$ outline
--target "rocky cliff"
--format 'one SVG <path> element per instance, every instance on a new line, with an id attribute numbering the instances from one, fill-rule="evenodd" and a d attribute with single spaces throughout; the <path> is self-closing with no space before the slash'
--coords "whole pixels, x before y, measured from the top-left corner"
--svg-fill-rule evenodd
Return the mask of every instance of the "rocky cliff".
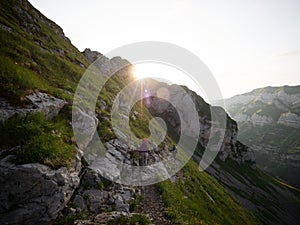
<path id="1" fill-rule="evenodd" d="M 224 127 L 224 137 L 220 137 L 221 144 L 218 156 L 222 161 L 226 161 L 227 159 L 231 159 L 239 163 L 244 163 L 250 165 L 254 170 L 255 166 L 255 159 L 253 153 L 250 149 L 245 150 L 242 144 L 237 141 L 238 128 L 237 123 L 226 114 L 225 110 L 219 107 L 210 106 L 199 96 L 194 92 L 185 87 L 182 88 L 186 91 L 171 91 L 176 88 L 176 85 L 169 85 L 162 83 L 156 82 L 152 80 L 145 81 L 144 89 L 152 89 L 152 94 L 158 96 L 151 99 L 150 104 L 145 104 L 146 107 L 154 117 L 158 116 L 162 118 L 180 135 L 180 125 L 183 121 L 176 115 L 178 110 L 185 112 L 182 119 L 189 124 L 189 129 L 194 131 L 193 127 L 195 124 L 192 120 L 191 110 L 186 110 L 187 106 L 183 104 L 181 108 L 175 108 L 172 102 L 176 105 L 181 105 L 175 102 L 184 101 L 189 96 L 193 101 L 196 107 L 200 127 L 199 138 L 198 136 L 199 143 L 203 149 L 206 148 L 210 139 L 218 138 L 218 131 L 212 131 L 212 123 L 221 123 L 221 120 L 225 120 Z M 168 97 L 171 100 L 169 102 L 159 97 L 162 88 L 169 94 Z M 203 155 L 203 151 L 197 151 L 194 156 L 196 158 Z M 212 113 L 218 114 L 214 122 L 212 119 Z"/>
<path id="2" fill-rule="evenodd" d="M 65 207 L 70 200 L 75 190 L 80 184 L 79 174 L 81 170 L 81 157 L 77 157 L 73 167 L 70 169 L 63 167 L 57 170 L 54 170 L 42 164 L 30 164 L 16 165 L 13 163 L 14 159 L 14 155 L 10 155 L 0 160 L 0 180 L 2 184 L 0 190 L 1 192 L 0 197 L 1 201 L 0 206 L 0 224 L 48 224 L 57 218 L 59 214 Z"/>
<path id="3" fill-rule="evenodd" d="M 284 86 L 282 87 L 269 87 L 258 89 L 251 92 L 236 96 L 226 100 L 227 110 L 230 114 L 238 123 L 240 132 L 239 133 L 238 139 L 253 149 L 255 153 L 258 165 L 265 170 L 273 175 L 285 180 L 291 184 L 299 188 L 299 176 L 297 171 L 299 171 L 299 149 L 300 145 L 299 140 L 299 134 L 300 90 L 300 86 Z"/>

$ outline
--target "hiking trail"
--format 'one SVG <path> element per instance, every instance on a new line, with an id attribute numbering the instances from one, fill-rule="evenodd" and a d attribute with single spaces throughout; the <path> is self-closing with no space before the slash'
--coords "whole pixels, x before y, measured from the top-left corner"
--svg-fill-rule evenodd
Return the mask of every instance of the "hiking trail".
<path id="1" fill-rule="evenodd" d="M 167 218 L 166 210 L 163 204 L 161 195 L 159 193 L 156 189 L 154 185 L 149 185 L 151 186 L 146 186 L 142 187 L 142 194 L 143 198 L 139 207 L 138 212 L 144 214 L 148 214 L 150 218 L 152 223 L 155 225 L 172 225 L 172 223 L 168 217 Z"/>

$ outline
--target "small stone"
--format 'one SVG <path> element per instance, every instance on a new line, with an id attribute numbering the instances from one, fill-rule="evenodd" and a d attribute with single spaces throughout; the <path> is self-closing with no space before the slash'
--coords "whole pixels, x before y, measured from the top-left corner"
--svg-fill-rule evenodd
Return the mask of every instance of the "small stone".
<path id="1" fill-rule="evenodd" d="M 122 197 L 124 201 L 125 202 L 126 202 L 130 201 L 131 197 L 131 192 L 129 191 L 125 191 L 122 195 Z"/>
<path id="2" fill-rule="evenodd" d="M 84 199 L 81 195 L 76 195 L 73 201 L 74 205 L 78 208 L 76 209 L 80 212 L 88 210 L 87 209 L 86 203 Z"/>

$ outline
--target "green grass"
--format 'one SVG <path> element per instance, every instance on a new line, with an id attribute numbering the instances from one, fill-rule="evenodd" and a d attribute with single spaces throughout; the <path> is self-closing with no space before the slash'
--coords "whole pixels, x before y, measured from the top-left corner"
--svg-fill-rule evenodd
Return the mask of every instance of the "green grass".
<path id="1" fill-rule="evenodd" d="M 82 213 L 71 215 L 69 215 L 61 219 L 58 223 L 60 225 L 74 225 L 76 220 L 83 220 L 87 219 L 87 216 L 85 212 L 80 212 Z"/>
<path id="2" fill-rule="evenodd" d="M 17 1 L 4 0 L 0 2 L 0 23 L 12 28 L 11 32 L 1 30 L 0 35 L 0 40 L 2 44 L 0 46 L 0 82 L 1 88 L 0 95 L 4 96 L 13 101 L 18 101 L 20 97 L 25 96 L 27 89 L 37 89 L 62 98 L 69 98 L 64 93 L 62 89 L 74 91 L 77 83 L 84 72 L 82 65 L 87 66 L 89 63 L 81 53 L 69 42 L 63 38 L 63 34 L 61 28 L 30 7 L 27 9 Z M 27 13 L 21 13 L 16 10 L 16 6 L 25 11 Z M 28 32 L 28 24 L 34 24 L 33 28 Z M 38 14 L 45 22 L 40 19 L 33 20 Z M 62 50 L 64 54 L 58 53 L 58 50 Z"/>
<path id="3" fill-rule="evenodd" d="M 219 184 L 205 172 L 199 173 L 198 165 L 194 161 L 190 161 L 183 169 L 183 176 L 186 178 L 173 183 L 169 180 L 158 184 L 158 188 L 162 195 L 163 201 L 167 208 L 167 213 L 174 224 L 260 224 L 259 220 L 249 211 L 247 210 L 235 199 Z"/>
<path id="4" fill-rule="evenodd" d="M 278 214 L 280 207 L 281 207 L 285 210 L 280 204 L 284 202 L 285 201 L 281 199 L 286 199 L 285 193 L 293 193 L 294 197 L 289 198 L 289 204 L 299 208 L 299 198 L 300 194 L 299 190 L 287 184 L 272 177 L 264 172 L 258 168 L 254 170 L 249 167 L 245 165 L 241 165 L 236 162 L 232 160 L 228 159 L 224 162 L 218 159 L 217 158 L 217 162 L 220 166 L 222 171 L 225 171 L 232 176 L 251 189 L 252 189 L 254 185 L 256 189 L 260 191 L 250 193 L 225 184 L 229 190 L 248 200 L 257 206 L 261 206 L 265 210 L 260 210 L 257 214 L 261 221 L 265 223 L 269 223 L 271 221 L 280 221 Z M 281 203 L 279 204 L 274 203 L 277 201 Z M 259 192 L 263 191 L 262 194 Z"/>
<path id="5" fill-rule="evenodd" d="M 5 147 L 20 146 L 16 153 L 16 163 L 21 164 L 38 162 L 49 166 L 53 168 L 58 168 L 62 166 L 71 166 L 76 152 L 75 146 L 71 144 L 71 140 L 72 132 L 71 128 L 62 117 L 58 117 L 50 121 L 46 120 L 42 113 L 35 114 L 31 114 L 25 117 L 15 116 L 6 121 L 0 125 L 1 147 Z"/>
<path id="6" fill-rule="evenodd" d="M 224 162 L 218 159 L 216 159 L 218 163 L 221 167 L 221 169 L 227 172 L 241 182 L 241 183 L 246 184 L 250 182 L 250 184 L 254 184 L 259 188 L 263 190 L 274 197 L 276 197 L 276 193 L 274 189 L 267 181 L 273 182 L 273 180 L 259 169 L 253 169 L 248 166 L 239 164 L 235 161 L 228 159 Z"/>
<path id="7" fill-rule="evenodd" d="M 87 59 L 64 37 L 62 29 L 33 8 L 28 1 L 6 0 L 0 1 L 0 23 L 11 28 L 12 31 L 0 30 L 0 96 L 5 98 L 13 105 L 26 105 L 28 102 L 24 96 L 35 91 L 45 92 L 57 97 L 64 99 L 71 103 L 73 96 L 65 93 L 65 90 L 74 92 L 78 82 L 89 63 Z M 67 112 L 63 112 L 53 120 L 47 121 L 42 114 L 35 114 L 22 118 L 17 116 L 12 118 L 0 125 L 1 129 L 1 138 L 0 143 L 1 147 L 7 147 L 20 146 L 16 153 L 16 163 L 33 163 L 37 162 L 45 164 L 55 168 L 62 166 L 71 166 L 76 152 L 75 147 L 72 143 L 71 138 L 73 136 L 71 128 L 67 121 L 70 120 L 70 107 L 66 107 Z"/>
<path id="8" fill-rule="evenodd" d="M 134 212 L 140 205 L 142 200 L 143 200 L 143 196 L 136 193 L 134 195 L 134 200 L 132 200 L 129 202 L 129 206 L 130 212 Z"/>

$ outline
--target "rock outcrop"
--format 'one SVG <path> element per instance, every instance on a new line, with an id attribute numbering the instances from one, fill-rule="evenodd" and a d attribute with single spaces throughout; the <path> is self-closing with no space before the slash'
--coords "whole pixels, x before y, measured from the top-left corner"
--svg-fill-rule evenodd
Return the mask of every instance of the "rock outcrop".
<path id="1" fill-rule="evenodd" d="M 271 124 L 274 123 L 274 119 L 272 119 L 272 117 L 265 115 L 253 114 L 250 119 L 250 121 L 254 124 L 252 125 L 257 125 L 262 126 L 267 124 Z"/>
<path id="2" fill-rule="evenodd" d="M 57 170 L 54 170 L 46 166 L 37 163 L 31 164 L 15 165 L 13 162 L 14 156 L 10 155 L 0 160 L 0 181 L 2 185 L 0 187 L 0 224 L 14 225 L 25 224 L 31 225 L 40 224 L 48 224 L 56 218 L 69 201 L 73 193 L 78 186 L 80 181 L 79 175 L 81 167 L 81 157 L 79 156 L 75 158 L 73 168 L 69 170 L 67 168 L 63 167 Z"/>
<path id="3" fill-rule="evenodd" d="M 2 98 L 0 98 L 0 121 L 4 121 L 16 114 L 23 116 L 25 116 L 30 113 L 40 112 L 44 113 L 47 119 L 51 119 L 57 115 L 60 111 L 67 103 L 67 102 L 58 98 L 52 96 L 48 94 L 40 92 L 35 92 L 37 93 L 30 94 L 25 96 L 25 99 L 30 102 L 24 107 L 12 106 L 6 99 Z"/>
<path id="4" fill-rule="evenodd" d="M 77 141 L 77 145 L 78 144 L 80 148 L 84 148 L 88 146 L 88 145 L 91 141 L 97 129 L 98 124 L 98 120 L 96 116 L 95 117 L 95 113 L 88 110 L 84 111 L 81 109 L 75 109 L 77 110 L 73 110 L 73 120 L 72 122 L 73 130 L 77 132 L 78 133 L 77 137 L 81 139 Z"/>
<path id="5" fill-rule="evenodd" d="M 69 205 L 74 206 L 77 212 L 85 211 L 90 213 L 94 215 L 104 212 L 116 210 L 122 212 L 129 213 L 130 209 L 130 203 L 134 201 L 136 196 L 140 194 L 140 190 L 137 188 L 128 187 L 115 183 L 113 183 L 100 175 L 91 169 L 87 169 L 82 178 L 80 186 L 77 190 L 72 200 Z"/>
<path id="6" fill-rule="evenodd" d="M 277 123 L 280 124 L 282 124 L 293 128 L 300 129 L 300 116 L 294 113 L 289 112 L 285 113 L 281 114 L 281 115 Z"/>
<path id="7" fill-rule="evenodd" d="M 130 62 L 120 57 L 114 57 L 110 59 L 105 56 L 102 54 L 96 51 L 92 51 L 91 49 L 87 48 L 81 53 L 92 63 L 96 63 L 94 64 L 99 70 L 99 71 L 105 75 L 113 75 L 120 70 L 122 71 L 120 71 L 123 76 L 123 78 L 129 78 L 130 76 L 131 71 L 130 69 L 131 65 Z M 125 68 L 128 66 L 129 68 Z"/>

